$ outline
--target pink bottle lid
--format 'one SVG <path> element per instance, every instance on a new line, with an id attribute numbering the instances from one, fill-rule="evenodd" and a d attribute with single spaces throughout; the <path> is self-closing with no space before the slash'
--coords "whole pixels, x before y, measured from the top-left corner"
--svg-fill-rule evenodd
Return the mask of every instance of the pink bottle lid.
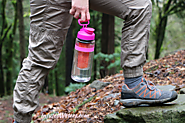
<path id="1" fill-rule="evenodd" d="M 95 38 L 95 34 L 94 33 L 95 29 L 93 28 L 87 27 L 88 23 L 89 25 L 89 20 L 87 24 L 81 24 L 80 22 L 80 18 L 78 21 L 79 25 L 83 26 L 84 27 L 79 30 L 81 31 L 78 31 L 77 38 L 78 38 L 82 40 L 94 40 Z"/>

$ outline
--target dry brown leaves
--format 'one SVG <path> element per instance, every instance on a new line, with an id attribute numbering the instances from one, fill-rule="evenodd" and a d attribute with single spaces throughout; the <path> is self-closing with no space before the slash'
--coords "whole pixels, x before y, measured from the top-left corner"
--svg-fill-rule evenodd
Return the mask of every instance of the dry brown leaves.
<path id="1" fill-rule="evenodd" d="M 39 122 L 43 123 L 48 122 L 86 122 L 103 122 L 104 116 L 110 113 L 114 113 L 116 111 L 120 110 L 120 108 L 124 108 L 119 104 L 115 106 L 114 105 L 114 100 L 118 100 L 120 99 L 120 95 L 117 96 L 113 98 L 112 97 L 104 99 L 103 98 L 108 95 L 110 94 L 119 93 L 121 90 L 122 85 L 124 84 L 124 80 L 123 76 L 118 75 L 123 71 L 120 71 L 120 73 L 115 75 L 105 77 L 105 78 L 101 79 L 101 81 L 105 82 L 109 82 L 113 83 L 100 90 L 96 90 L 92 88 L 91 89 L 88 85 L 71 93 L 67 96 L 62 97 L 61 101 L 59 102 L 48 105 L 44 105 L 33 117 L 34 122 Z M 185 50 L 176 53 L 160 59 L 151 61 L 145 64 L 144 69 L 144 76 L 145 76 L 147 80 L 153 81 L 156 85 L 176 85 L 176 91 L 177 91 L 181 88 L 185 87 Z M 73 115 L 69 115 L 73 113 L 70 111 L 80 104 L 92 97 L 96 97 L 89 102 L 83 105 L 76 110 L 75 115 L 77 116 L 81 115 L 82 117 L 76 117 Z M 62 114 L 62 117 L 49 117 L 45 118 L 42 116 L 55 116 L 58 114 Z M 87 117 L 83 117 L 84 115 L 89 116 Z"/>
<path id="2" fill-rule="evenodd" d="M 184 88 L 185 86 L 185 50 L 183 50 L 178 52 L 177 52 L 173 55 L 169 55 L 163 58 L 156 60 L 151 61 L 145 64 L 144 69 L 145 76 L 147 79 L 148 80 L 152 81 L 156 84 L 154 85 L 172 85 L 176 86 L 176 91 L 179 91 L 180 88 Z"/>

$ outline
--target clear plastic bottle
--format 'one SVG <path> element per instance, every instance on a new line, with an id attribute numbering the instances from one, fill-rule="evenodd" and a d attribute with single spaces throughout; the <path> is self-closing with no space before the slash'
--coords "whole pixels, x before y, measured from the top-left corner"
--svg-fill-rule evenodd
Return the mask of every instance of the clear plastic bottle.
<path id="1" fill-rule="evenodd" d="M 95 29 L 87 27 L 88 24 L 81 24 L 79 19 L 78 23 L 84 27 L 78 32 L 75 44 L 75 48 L 74 52 L 73 63 L 71 77 L 74 81 L 81 82 L 88 82 L 91 78 L 91 73 L 93 61 L 94 52 L 95 40 L 94 42 L 95 37 L 94 30 Z"/>

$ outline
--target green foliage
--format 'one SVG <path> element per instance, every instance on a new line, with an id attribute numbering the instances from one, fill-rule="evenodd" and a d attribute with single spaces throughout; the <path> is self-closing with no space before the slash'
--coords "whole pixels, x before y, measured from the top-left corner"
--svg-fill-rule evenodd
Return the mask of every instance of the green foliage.
<path id="1" fill-rule="evenodd" d="M 154 59 L 155 49 L 156 49 L 157 39 L 162 33 L 157 33 L 160 32 L 156 30 L 158 24 L 160 28 L 164 27 L 161 25 L 159 23 L 164 20 L 164 17 L 168 15 L 171 15 L 167 17 L 169 18 L 168 19 L 165 31 L 164 39 L 162 43 L 162 45 L 159 51 L 161 53 L 160 57 L 164 57 L 165 55 L 165 54 L 178 49 L 183 49 L 185 48 L 184 41 L 185 37 L 184 34 L 185 28 L 183 28 L 184 23 L 185 25 L 185 20 L 183 15 L 185 15 L 185 11 L 180 11 L 185 9 L 185 8 L 181 7 L 181 10 L 179 9 L 178 9 L 179 11 L 175 13 L 172 16 L 167 10 L 165 14 L 163 14 L 164 10 L 164 9 L 161 8 L 164 7 L 166 8 L 167 7 L 162 5 L 166 3 L 168 1 L 164 0 L 163 3 L 153 5 L 151 25 L 150 35 L 149 46 L 149 58 L 150 60 Z M 179 1 L 177 1 L 173 4 L 173 3 L 170 4 L 169 11 L 176 10 L 171 8 L 177 7 L 178 4 L 176 2 L 182 2 L 181 0 Z M 158 29 L 161 30 L 163 30 L 162 29 Z M 173 1 L 175 0 L 171 0 Z M 161 12 L 161 16 L 160 14 Z"/>
<path id="2" fill-rule="evenodd" d="M 166 0 L 160 1 L 159 0 L 155 1 L 156 3 L 154 7 L 157 10 L 155 14 L 156 15 L 158 16 L 155 16 L 155 20 L 154 35 L 153 33 L 156 43 L 156 48 L 155 55 L 155 59 L 159 58 L 162 51 L 163 49 L 164 51 L 164 47 L 162 48 L 163 43 L 165 39 L 166 28 L 168 23 L 168 19 L 171 15 L 176 14 L 178 14 L 184 11 L 185 9 L 185 4 L 184 0 Z"/>
<path id="3" fill-rule="evenodd" d="M 69 86 L 65 88 L 65 92 L 69 93 L 76 90 L 81 88 L 87 84 L 79 83 L 80 84 L 74 83 L 76 84 L 70 83 L 70 85 Z"/>
<path id="4" fill-rule="evenodd" d="M 25 18 L 30 16 L 31 12 L 28 12 L 24 13 L 23 17 Z"/>
<path id="5" fill-rule="evenodd" d="M 98 54 L 94 55 L 94 59 L 103 60 L 107 61 L 108 62 L 115 59 L 115 58 L 120 56 L 120 54 L 116 53 L 110 54 L 106 54 L 99 52 Z"/>
<path id="6" fill-rule="evenodd" d="M 101 61 L 104 60 L 110 64 L 107 66 L 107 69 L 115 68 L 115 71 L 118 72 L 119 72 L 120 68 L 121 70 L 120 61 L 120 53 L 117 53 L 118 52 L 111 54 L 105 54 L 100 52 L 94 55 L 94 59 L 97 60 L 97 72 L 96 70 L 97 79 L 101 78 L 100 74 L 100 70 L 102 69 L 106 69 L 105 68 L 102 64 L 101 66 Z M 119 52 L 119 50 L 117 51 Z M 120 47 L 119 48 L 120 50 Z"/>
<path id="7" fill-rule="evenodd" d="M 109 69 L 120 66 L 121 62 L 120 60 L 116 60 L 116 61 L 110 64 L 107 68 Z"/>
<path id="8" fill-rule="evenodd" d="M 12 97 L 12 95 L 9 95 L 5 96 L 2 98 L 0 99 L 3 101 L 10 100 Z"/>
<path id="9" fill-rule="evenodd" d="M 114 62 L 109 64 L 111 65 L 108 66 L 108 69 L 110 69 L 114 67 L 116 67 L 120 65 L 120 54 L 119 53 L 107 54 L 105 54 L 100 52 L 94 56 L 94 59 L 100 60 L 98 61 L 105 60 L 107 62 L 113 61 L 117 58 L 119 59 Z M 103 69 L 103 67 L 101 66 L 99 67 Z"/>

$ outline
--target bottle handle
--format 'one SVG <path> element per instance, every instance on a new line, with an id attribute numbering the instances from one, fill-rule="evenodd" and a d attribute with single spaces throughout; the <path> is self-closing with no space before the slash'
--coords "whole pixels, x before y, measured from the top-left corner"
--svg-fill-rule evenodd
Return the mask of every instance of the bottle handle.
<path id="1" fill-rule="evenodd" d="M 82 25 L 84 29 L 84 25 L 86 28 L 88 24 L 89 26 L 89 23 L 91 22 L 87 21 L 87 24 L 83 24 L 79 21 L 82 19 L 78 19 L 78 22 L 81 27 Z"/>

